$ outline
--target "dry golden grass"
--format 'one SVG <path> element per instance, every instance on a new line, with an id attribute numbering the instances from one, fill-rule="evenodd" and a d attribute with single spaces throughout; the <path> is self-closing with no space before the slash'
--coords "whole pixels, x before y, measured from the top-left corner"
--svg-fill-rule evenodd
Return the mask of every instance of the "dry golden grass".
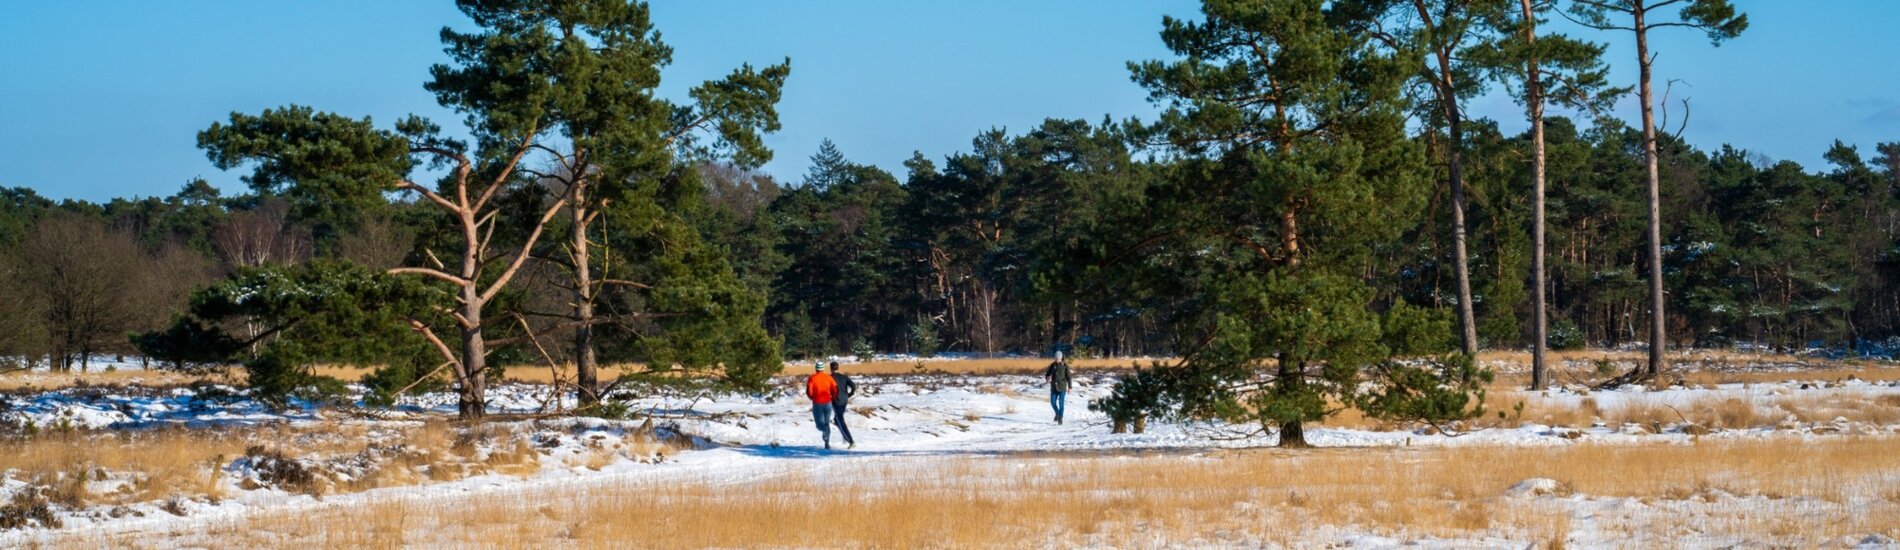
<path id="1" fill-rule="evenodd" d="M 853 375 L 952 374 L 1040 374 L 1051 360 L 1044 358 L 995 358 L 984 359 L 929 360 L 920 361 L 881 361 L 841 364 L 841 371 Z M 557 378 L 571 382 L 574 378 L 573 365 L 562 365 L 557 369 L 544 365 L 507 366 L 502 380 L 515 382 L 545 384 Z M 1146 366 L 1152 359 L 1111 358 L 1072 360 L 1071 364 L 1074 369 L 1126 369 L 1137 365 Z M 370 370 L 353 367 L 319 367 L 316 373 L 350 381 L 361 379 Z M 624 373 L 640 372 L 646 368 L 642 363 L 602 365 L 600 378 L 610 380 Z M 793 363 L 781 371 L 781 376 L 803 376 L 809 373 L 809 363 Z"/>
<path id="2" fill-rule="evenodd" d="M 896 375 L 907 374 L 1041 374 L 1052 360 L 1047 358 L 993 358 L 989 359 L 969 359 L 914 361 L 877 361 L 861 363 L 841 364 L 841 372 L 848 374 Z M 1070 360 L 1072 369 L 1125 369 L 1137 366 L 1147 366 L 1155 359 L 1115 358 Z M 786 368 L 784 374 L 805 375 L 810 368 L 807 364 L 801 368 Z"/>
<path id="3" fill-rule="evenodd" d="M 1862 360 L 1830 360 L 1775 354 L 1756 354 L 1724 350 L 1689 350 L 1670 353 L 1671 369 L 1663 375 L 1666 382 L 1678 381 L 1691 386 L 1740 383 L 1751 384 L 1791 381 L 1841 381 L 1851 379 L 1874 381 L 1900 381 L 1900 363 Z M 1577 351 L 1553 351 L 1548 361 L 1552 370 L 1552 380 L 1557 383 L 1591 385 L 1620 375 L 1647 359 L 1643 352 Z M 1499 389 L 1522 389 L 1529 385 L 1530 356 L 1527 352 L 1505 351 L 1480 352 L 1480 364 L 1500 371 L 1491 387 Z M 1597 371 L 1599 361 L 1609 361 L 1611 369 L 1608 373 Z"/>
<path id="4" fill-rule="evenodd" d="M 1486 395 L 1486 408 L 1494 413 L 1476 422 L 1481 427 L 1515 428 L 1529 422 L 1558 427 L 1585 428 L 1600 422 L 1609 426 L 1633 424 L 1656 430 L 1666 426 L 1688 423 L 1711 429 L 1775 428 L 1790 420 L 1805 424 L 1825 423 L 1839 420 L 1876 426 L 1900 425 L 1900 396 L 1884 395 L 1872 398 L 1855 394 L 1816 394 L 1782 389 L 1758 394 L 1731 395 L 1709 395 L 1666 404 L 1640 394 L 1628 397 L 1617 406 L 1600 406 L 1594 397 L 1586 396 L 1574 401 L 1525 392 L 1493 392 Z M 1329 420 L 1324 425 L 1361 428 L 1385 426 L 1369 421 Z M 1504 412 L 1504 417 L 1498 418 L 1495 412 Z M 1523 407 L 1521 412 L 1515 408 L 1521 403 Z"/>
<path id="5" fill-rule="evenodd" d="M 69 506 L 90 505 L 113 505 L 160 500 L 175 497 L 222 497 L 217 481 L 218 472 L 225 459 L 242 455 L 249 438 L 244 434 L 221 430 L 177 430 L 138 432 L 110 432 L 101 434 L 55 433 L 37 437 L 0 439 L 0 471 L 12 471 L 11 476 L 26 483 L 54 489 L 57 503 Z M 95 483 L 89 492 L 87 483 L 122 479 L 124 483 Z"/>
<path id="6" fill-rule="evenodd" d="M 1788 354 L 1753 352 L 1719 349 L 1689 349 L 1669 351 L 1666 356 L 1671 362 L 1702 363 L 1728 366 L 1764 363 L 1791 364 L 1817 361 Z M 1553 364 L 1567 362 L 1590 362 L 1602 359 L 1623 362 L 1636 362 L 1647 361 L 1647 351 L 1621 351 L 1582 349 L 1578 350 L 1549 350 L 1546 356 Z M 1528 366 L 1531 360 L 1529 351 L 1515 350 L 1485 350 L 1480 352 L 1478 357 L 1481 362 L 1500 362 Z"/>
<path id="7" fill-rule="evenodd" d="M 1640 446 L 1579 445 L 1557 448 L 1334 449 L 1299 452 L 1245 451 L 1198 457 L 1011 456 L 993 459 L 953 458 L 828 465 L 821 474 L 799 467 L 761 481 L 736 484 L 695 481 L 607 481 L 580 489 L 527 489 L 442 497 L 379 499 L 372 504 L 269 512 L 167 532 L 103 537 L 74 532 L 56 545 L 212 544 L 223 546 L 384 547 L 406 546 L 707 548 L 712 547 L 967 548 L 1088 545 L 1303 546 L 1333 541 L 1342 532 L 1370 533 L 1405 540 L 1493 537 L 1559 547 L 1570 544 L 1652 547 L 1686 539 L 1814 546 L 1837 537 L 1900 533 L 1900 507 L 1891 483 L 1900 439 L 1844 438 L 1824 443 L 1754 442 Z M 1561 499 L 1506 498 L 1503 491 L 1523 479 L 1546 477 L 1600 507 Z M 1587 518 L 1597 532 L 1574 533 L 1575 521 Z M 1625 497 L 1650 506 L 1618 504 Z"/>
<path id="8" fill-rule="evenodd" d="M 88 372 L 48 372 L 40 371 L 11 373 L 0 376 L 0 391 L 51 389 L 90 385 L 118 385 L 169 386 L 184 385 L 207 378 L 217 380 L 224 378 L 220 376 L 204 377 L 161 371 L 124 370 L 106 371 L 96 369 Z"/>
<path id="9" fill-rule="evenodd" d="M 481 474 L 527 475 L 539 471 L 542 455 L 517 433 L 523 426 L 491 424 L 464 429 L 446 422 L 427 422 L 409 426 L 381 426 L 373 432 L 363 424 L 338 423 L 296 427 L 280 423 L 262 427 L 56 432 L 0 438 L 0 475 L 48 490 L 51 501 L 70 509 L 183 499 L 215 500 L 224 497 L 223 468 L 238 458 L 253 454 L 303 459 L 315 477 L 286 490 L 321 495 L 453 480 Z M 670 452 L 669 442 L 656 442 L 643 435 L 629 435 L 620 447 L 599 449 L 595 454 L 641 457 L 660 451 Z M 602 464 L 613 459 L 588 456 L 585 460 Z M 326 467 L 350 473 L 339 477 Z"/>

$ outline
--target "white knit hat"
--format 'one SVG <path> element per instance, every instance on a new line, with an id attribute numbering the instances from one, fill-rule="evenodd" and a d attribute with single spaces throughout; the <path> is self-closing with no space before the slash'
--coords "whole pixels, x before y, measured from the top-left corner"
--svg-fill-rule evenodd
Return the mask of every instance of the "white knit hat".
<path id="1" fill-rule="evenodd" d="M 1055 352 L 1055 360 L 1058 362 L 1062 361 L 1063 357 L 1063 352 L 1059 350 Z"/>

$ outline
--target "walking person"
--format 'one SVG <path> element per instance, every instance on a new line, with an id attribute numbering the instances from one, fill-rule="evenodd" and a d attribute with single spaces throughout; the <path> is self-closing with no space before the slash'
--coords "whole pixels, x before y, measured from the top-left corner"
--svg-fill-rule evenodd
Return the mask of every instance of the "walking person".
<path id="1" fill-rule="evenodd" d="M 1062 352 L 1057 351 L 1054 360 L 1045 371 L 1045 379 L 1049 385 L 1051 394 L 1050 400 L 1055 416 L 1055 422 L 1059 425 L 1063 423 L 1066 396 L 1071 386 L 1071 375 L 1069 365 L 1064 361 Z"/>
<path id="2" fill-rule="evenodd" d="M 830 450 L 830 435 L 829 422 L 833 415 L 832 403 L 837 389 L 835 381 L 826 373 L 822 362 L 814 362 L 814 373 L 806 380 L 806 394 L 812 402 L 812 413 L 815 423 L 823 438 L 825 449 Z"/>
<path id="3" fill-rule="evenodd" d="M 843 437 L 848 449 L 855 449 L 855 441 L 845 422 L 849 399 L 855 395 L 856 387 L 854 382 L 847 376 L 839 372 L 839 362 L 833 361 L 829 364 L 831 377 L 834 381 L 835 388 L 832 403 L 833 416 L 834 423 Z"/>

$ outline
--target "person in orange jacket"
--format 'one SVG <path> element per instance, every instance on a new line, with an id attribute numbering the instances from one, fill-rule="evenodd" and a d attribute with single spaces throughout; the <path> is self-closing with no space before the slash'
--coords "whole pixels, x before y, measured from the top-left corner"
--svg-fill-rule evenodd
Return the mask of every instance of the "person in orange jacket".
<path id="1" fill-rule="evenodd" d="M 830 435 L 829 422 L 833 415 L 832 404 L 837 387 L 836 382 L 825 370 L 822 361 L 814 364 L 815 372 L 806 380 L 806 394 L 812 402 L 812 414 L 817 427 L 823 437 L 825 449 L 830 450 Z"/>

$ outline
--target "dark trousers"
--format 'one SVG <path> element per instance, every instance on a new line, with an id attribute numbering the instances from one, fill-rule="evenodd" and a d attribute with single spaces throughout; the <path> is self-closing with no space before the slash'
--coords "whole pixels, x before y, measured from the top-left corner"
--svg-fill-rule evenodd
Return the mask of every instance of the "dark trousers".
<path id="1" fill-rule="evenodd" d="M 854 444 L 854 440 L 845 422 L 845 417 L 847 413 L 847 407 L 840 403 L 835 403 L 833 406 L 834 421 L 833 422 L 843 437 L 846 444 Z"/>

